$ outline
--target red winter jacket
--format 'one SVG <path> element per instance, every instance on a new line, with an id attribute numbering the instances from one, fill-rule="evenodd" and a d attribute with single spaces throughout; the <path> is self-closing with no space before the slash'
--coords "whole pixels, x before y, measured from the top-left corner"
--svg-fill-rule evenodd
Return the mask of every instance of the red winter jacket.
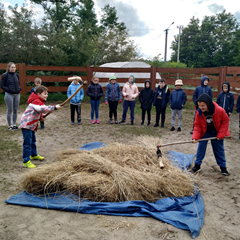
<path id="1" fill-rule="evenodd" d="M 213 102 L 214 106 L 214 112 L 212 116 L 214 125 L 218 133 L 217 134 L 217 138 L 223 139 L 226 136 L 230 136 L 230 133 L 228 129 L 229 125 L 229 118 L 224 109 L 220 107 L 217 103 Z M 205 115 L 204 115 L 200 109 L 195 108 L 196 112 L 196 114 L 194 124 L 194 129 L 193 133 L 192 138 L 193 139 L 199 140 L 200 139 L 204 136 L 207 130 L 207 123 Z"/>

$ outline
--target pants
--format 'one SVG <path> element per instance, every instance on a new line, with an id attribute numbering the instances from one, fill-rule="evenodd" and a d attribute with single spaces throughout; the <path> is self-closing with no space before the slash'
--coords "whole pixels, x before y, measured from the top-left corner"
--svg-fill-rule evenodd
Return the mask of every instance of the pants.
<path id="1" fill-rule="evenodd" d="M 130 107 L 130 118 L 132 122 L 134 119 L 134 115 L 135 101 L 130 101 L 124 100 L 123 106 L 123 110 L 122 119 L 124 121 L 126 120 L 127 110 L 128 112 L 128 107 Z"/>
<path id="2" fill-rule="evenodd" d="M 17 111 L 19 106 L 20 98 L 20 93 L 18 94 L 12 94 L 5 92 L 5 96 L 4 98 L 7 108 L 7 113 L 6 117 L 7 117 L 8 126 L 11 126 L 11 116 L 13 112 L 13 125 L 16 125 L 17 117 Z"/>
<path id="3" fill-rule="evenodd" d="M 30 160 L 30 156 L 35 157 L 33 156 L 37 156 L 36 141 L 36 139 L 35 132 L 31 130 L 22 128 L 23 140 L 23 163 L 25 163 L 29 161 Z"/>
<path id="4" fill-rule="evenodd" d="M 91 108 L 91 120 L 94 120 L 94 112 L 95 114 L 96 120 L 98 119 L 99 115 L 99 111 L 100 99 L 98 100 L 91 100 L 90 98 Z"/>
<path id="5" fill-rule="evenodd" d="M 239 115 L 239 138 L 240 136 L 240 113 Z"/>
<path id="6" fill-rule="evenodd" d="M 74 122 L 75 120 L 75 110 L 77 113 L 77 120 L 78 122 L 81 121 L 81 105 L 80 103 L 76 105 L 74 104 L 70 104 L 71 117 L 71 121 Z"/>
<path id="7" fill-rule="evenodd" d="M 142 109 L 142 122 L 146 121 L 145 120 L 145 115 L 146 111 L 147 111 L 148 123 L 152 122 L 151 121 L 151 110 L 152 109 L 146 110 Z"/>
<path id="8" fill-rule="evenodd" d="M 213 151 L 217 164 L 221 167 L 226 167 L 226 162 L 224 148 L 224 140 L 220 140 L 214 139 L 216 140 L 211 140 L 211 143 Z M 198 143 L 198 148 L 197 150 L 195 164 L 200 165 L 202 164 L 202 160 L 204 159 L 207 147 L 207 145 L 208 141 L 202 141 Z M 203 137 L 203 138 L 216 137 L 217 135 L 217 131 L 215 131 L 211 133 L 207 132 L 206 133 Z"/>
<path id="9" fill-rule="evenodd" d="M 114 115 L 114 119 L 117 119 L 117 113 L 118 101 L 114 101 L 108 100 L 109 106 L 109 117 L 111 120 L 113 115 Z"/>
<path id="10" fill-rule="evenodd" d="M 161 114 L 161 124 L 164 124 L 165 122 L 166 107 L 162 107 L 162 99 L 160 102 L 157 98 L 156 105 L 155 104 L 156 108 L 156 124 L 159 124 L 160 116 Z"/>
<path id="11" fill-rule="evenodd" d="M 175 109 L 171 109 L 172 114 L 171 119 L 171 124 L 174 128 L 175 126 L 175 120 L 177 114 L 178 116 L 178 127 L 181 127 L 182 125 L 182 109 L 180 110 Z"/>

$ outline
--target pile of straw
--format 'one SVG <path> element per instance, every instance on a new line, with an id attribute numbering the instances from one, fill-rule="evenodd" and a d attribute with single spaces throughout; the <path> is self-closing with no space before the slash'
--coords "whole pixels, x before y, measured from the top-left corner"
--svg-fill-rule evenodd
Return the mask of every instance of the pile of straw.
<path id="1" fill-rule="evenodd" d="M 155 147 L 161 142 L 159 138 L 144 136 L 140 136 L 129 145 L 117 143 L 110 144 L 105 147 L 89 151 L 82 151 L 70 149 L 59 151 L 56 155 L 55 161 L 51 164 L 47 164 L 27 172 L 22 175 L 19 182 L 20 188 L 30 193 L 41 194 L 46 194 L 54 192 L 66 191 L 77 195 L 82 198 L 86 198 L 93 201 L 118 202 L 133 200 L 144 200 L 150 202 L 157 200 L 163 197 L 180 197 L 192 195 L 194 191 L 194 179 L 185 172 L 183 172 L 178 168 L 172 165 L 171 161 L 163 157 L 164 168 L 160 169 Z"/>

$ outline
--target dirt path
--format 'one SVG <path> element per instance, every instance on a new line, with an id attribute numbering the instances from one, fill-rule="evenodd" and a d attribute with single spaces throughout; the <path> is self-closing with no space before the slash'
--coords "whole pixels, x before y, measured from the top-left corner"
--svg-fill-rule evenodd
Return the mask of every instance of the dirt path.
<path id="1" fill-rule="evenodd" d="M 12 166 L 10 171 L 2 168 L 0 172 L 0 240 L 8 240 L 49 239 L 53 240 L 92 239 L 135 239 L 141 240 L 150 239 L 157 239 L 186 240 L 191 239 L 189 232 L 177 228 L 152 218 L 139 218 L 89 215 L 19 206 L 4 204 L 5 200 L 19 191 L 16 187 L 18 176 L 23 172 L 31 170 L 22 167 L 21 151 L 15 159 L 1 159 L 1 161 L 8 161 Z M 89 104 L 82 104 L 82 125 L 70 125 L 70 115 L 68 106 L 56 113 L 50 115 L 45 124 L 46 129 L 37 131 L 37 141 L 38 153 L 45 156 L 45 161 L 36 165 L 51 163 L 51 158 L 56 150 L 66 148 L 78 148 L 84 144 L 95 141 L 101 141 L 105 143 L 118 142 L 126 143 L 131 141 L 133 137 L 142 134 L 151 134 L 162 136 L 162 143 L 181 141 L 186 141 L 191 139 L 190 133 L 193 115 L 191 110 L 185 110 L 182 132 L 170 132 L 170 112 L 167 116 L 166 128 L 153 128 L 153 124 L 149 127 L 140 125 L 140 117 L 136 116 L 135 125 L 107 125 L 107 107 L 101 104 L 100 109 L 100 118 L 101 124 L 97 125 L 90 124 Z M 204 199 L 205 209 L 204 225 L 198 238 L 200 240 L 235 240 L 240 239 L 240 212 L 240 143 L 238 139 L 238 117 L 235 113 L 231 118 L 230 129 L 233 139 L 225 141 L 225 145 L 227 164 L 230 176 L 226 177 L 222 176 L 216 163 L 209 143 L 206 156 L 202 165 L 202 170 L 199 176 L 199 186 Z M 184 144 L 166 147 L 164 151 L 173 150 L 187 154 L 196 153 L 197 144 Z M 22 142 L 21 130 L 16 133 L 9 132 L 9 137 L 21 146 Z M 0 111 L 0 126 L 6 126 L 5 111 L 4 109 Z M 19 118 L 20 118 L 24 109 L 19 109 Z M 152 123 L 154 123 L 154 115 L 152 115 Z M 118 113 L 122 115 L 120 107 Z"/>

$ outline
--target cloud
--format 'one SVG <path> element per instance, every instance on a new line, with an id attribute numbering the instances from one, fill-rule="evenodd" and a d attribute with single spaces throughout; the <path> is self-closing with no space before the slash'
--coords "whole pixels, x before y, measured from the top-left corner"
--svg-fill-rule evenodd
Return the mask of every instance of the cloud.
<path id="1" fill-rule="evenodd" d="M 198 4 L 202 4 L 203 2 L 207 2 L 209 0 L 201 0 L 196 3 Z"/>
<path id="2" fill-rule="evenodd" d="M 221 12 L 225 10 L 224 6 L 223 5 L 219 5 L 215 3 L 207 6 L 210 11 L 211 12 L 215 14 L 219 12 Z"/>
<path id="3" fill-rule="evenodd" d="M 238 22 L 240 22 L 240 11 L 238 11 L 234 13 L 234 15 Z"/>
<path id="4" fill-rule="evenodd" d="M 135 8 L 131 5 L 127 3 L 121 2 L 114 0 L 110 2 L 111 1 L 105 0 L 96 0 L 95 2 L 98 7 L 102 8 L 107 4 L 111 5 L 109 6 L 111 7 L 115 7 L 117 12 L 117 18 L 118 16 L 120 22 L 124 22 L 125 23 L 130 35 L 136 37 L 141 37 L 146 35 L 150 33 L 150 28 L 148 24 L 142 20 L 141 19 L 139 15 L 138 16 L 137 8 Z"/>

